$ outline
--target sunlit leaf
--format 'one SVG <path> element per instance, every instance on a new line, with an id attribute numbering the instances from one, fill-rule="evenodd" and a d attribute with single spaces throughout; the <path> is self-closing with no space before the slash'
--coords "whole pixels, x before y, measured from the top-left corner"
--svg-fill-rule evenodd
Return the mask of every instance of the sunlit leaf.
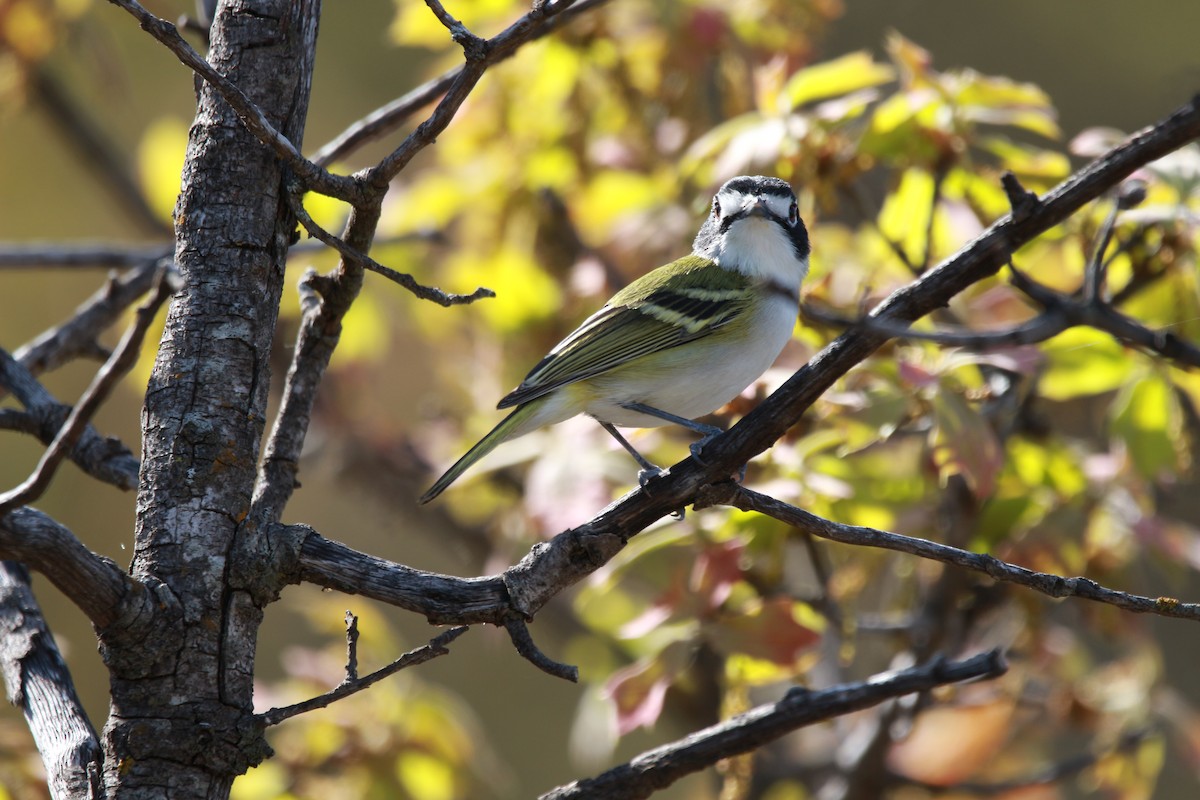
<path id="1" fill-rule="evenodd" d="M 447 288 L 458 287 L 453 290 L 471 291 L 477 286 L 486 286 L 495 292 L 497 296 L 473 306 L 493 329 L 501 333 L 516 331 L 532 321 L 547 318 L 561 306 L 560 288 L 556 282 L 542 271 L 531 255 L 512 247 L 501 246 L 487 256 L 463 255 L 453 258 L 448 264 Z"/>
<path id="2" fill-rule="evenodd" d="M 1075 327 L 1047 341 L 1042 350 L 1047 357 L 1047 368 L 1039 383 L 1039 392 L 1050 400 L 1061 400 L 1097 394 L 1117 389 L 1127 381 L 1134 365 L 1129 353 L 1107 334 L 1088 327 Z"/>
<path id="3" fill-rule="evenodd" d="M 1016 143 L 1002 137 L 982 137 L 979 141 L 980 146 L 998 157 L 1003 167 L 1020 176 L 1044 179 L 1050 181 L 1059 181 L 1071 172 L 1069 159 L 1061 153 Z"/>
<path id="4" fill-rule="evenodd" d="M 283 800 L 294 797 L 286 791 L 290 781 L 286 768 L 278 761 L 265 761 L 235 779 L 230 792 L 231 800 Z"/>
<path id="5" fill-rule="evenodd" d="M 1015 706 L 1011 699 L 1003 698 L 977 705 L 954 707 L 936 707 L 925 710 L 918 716 L 910 733 L 906 738 L 892 746 L 888 756 L 889 767 L 907 778 L 938 786 L 951 786 L 972 776 L 991 761 L 1011 734 L 1011 721 Z"/>
<path id="6" fill-rule="evenodd" d="M 143 191 L 152 209 L 165 221 L 170 222 L 179 193 L 188 140 L 188 126 L 177 118 L 164 116 L 157 119 L 148 126 L 138 147 L 138 172 Z"/>
<path id="7" fill-rule="evenodd" d="M 916 263 L 920 260 L 927 246 L 927 232 L 932 211 L 933 187 L 933 177 L 923 169 L 911 168 L 905 170 L 895 191 L 888 195 L 879 217 L 880 230 L 892 241 L 899 243 L 911 262 Z"/>
<path id="8" fill-rule="evenodd" d="M 337 350 L 336 362 L 343 365 L 348 362 L 378 362 L 388 353 L 390 342 L 390 324 L 384 309 L 373 293 L 368 291 L 360 294 L 343 320 L 342 331 Z"/>
<path id="9" fill-rule="evenodd" d="M 10 49 L 22 60 L 28 62 L 37 62 L 46 57 L 54 47 L 57 36 L 57 24 L 49 10 L 43 4 L 29 0 L 17 0 L 7 4 L 0 14 L 0 45 L 5 49 Z"/>
<path id="10" fill-rule="evenodd" d="M 652 658 L 643 659 L 613 674 L 606 684 L 606 694 L 615 706 L 617 714 L 617 730 L 620 737 L 640 727 L 652 727 L 661 714 L 666 691 L 687 662 L 687 647 L 681 643 L 669 647 Z"/>
<path id="11" fill-rule="evenodd" d="M 945 387 L 938 394 L 934 403 L 935 427 L 931 434 L 933 457 L 938 466 L 942 480 L 954 475 L 961 475 L 978 497 L 990 497 L 1003 462 L 1003 452 L 987 419 L 971 406 L 955 391 Z"/>
<path id="12" fill-rule="evenodd" d="M 868 51 L 858 51 L 807 67 L 793 74 L 784 85 L 780 99 L 787 101 L 783 110 L 790 110 L 811 102 L 850 93 L 858 90 L 875 86 L 895 79 L 895 68 L 876 62 Z"/>
<path id="13" fill-rule="evenodd" d="M 1135 468 L 1141 475 L 1152 479 L 1160 477 L 1164 471 L 1175 471 L 1180 463 L 1179 449 L 1183 440 L 1183 415 L 1176 395 L 1168 381 L 1159 372 L 1146 372 L 1122 387 L 1113 402 L 1110 429 L 1112 434 L 1123 441 Z"/>
<path id="14" fill-rule="evenodd" d="M 714 623 L 706 626 L 705 634 L 722 653 L 741 653 L 783 665 L 793 664 L 803 651 L 815 644 L 820 638 L 823 622 L 805 606 L 785 597 L 764 600 L 735 615 L 723 615 Z"/>
<path id="15" fill-rule="evenodd" d="M 397 776 L 407 792 L 415 800 L 452 800 L 459 795 L 456 789 L 455 770 L 453 766 L 424 752 L 416 750 L 407 750 L 398 755 L 396 767 Z"/>

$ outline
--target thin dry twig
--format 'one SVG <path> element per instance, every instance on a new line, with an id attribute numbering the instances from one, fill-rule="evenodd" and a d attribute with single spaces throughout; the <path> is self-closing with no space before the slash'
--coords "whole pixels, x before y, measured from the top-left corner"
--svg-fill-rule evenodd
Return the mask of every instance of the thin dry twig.
<path id="1" fill-rule="evenodd" d="M 482 287 L 469 294 L 448 293 L 438 288 L 421 284 L 410 274 L 400 272 L 381 264 L 324 229 L 314 221 L 303 206 L 298 194 L 289 193 L 290 208 L 309 235 L 337 251 L 345 259 L 364 269 L 380 274 L 408 290 L 417 297 L 446 307 L 473 303 L 477 300 L 496 297 L 492 290 Z"/>
<path id="2" fill-rule="evenodd" d="M 174 24 L 151 13 L 135 0 L 109 0 L 124 9 L 140 22 L 141 27 L 176 55 L 180 61 L 217 90 L 251 132 L 277 155 L 310 189 L 355 205 L 361 203 L 363 194 L 361 186 L 351 177 L 336 175 L 306 159 L 283 133 L 273 126 L 259 107 L 243 93 L 241 89 L 220 73 L 202 56 L 189 45 Z"/>
<path id="3" fill-rule="evenodd" d="M 345 157 L 368 142 L 393 132 L 419 109 L 428 105 L 448 92 L 462 74 L 465 66 L 459 66 L 419 86 L 393 101 L 377 109 L 354 123 L 332 140 L 320 148 L 312 157 L 314 163 L 324 167 Z M 525 39 L 518 41 L 512 38 L 505 39 L 503 34 L 492 39 L 487 58 L 492 66 L 514 55 L 524 43 L 541 38 L 571 20 L 599 6 L 609 0 L 580 0 L 572 4 L 534 4 L 535 19 L 540 21 L 529 29 Z M 554 10 L 553 15 L 547 15 L 545 10 Z"/>
<path id="4" fill-rule="evenodd" d="M 510 636 L 511 641 L 519 654 L 544 672 L 555 677 L 561 678 L 573 683 L 578 683 L 578 668 L 572 665 L 563 664 L 550 658 L 538 648 L 532 637 L 524 620 L 516 617 L 506 619 L 504 625 Z"/>
<path id="5" fill-rule="evenodd" d="M 258 715 L 259 722 L 265 727 L 273 726 L 300 714 L 326 707 L 335 702 L 350 696 L 401 670 L 420 664 L 449 653 L 448 645 L 468 630 L 469 626 L 459 626 L 448 630 L 430 640 L 428 644 L 405 653 L 390 664 L 363 677 L 353 679 L 349 678 L 333 690 L 305 701 L 288 706 L 275 708 Z"/>
<path id="6" fill-rule="evenodd" d="M 36 500 L 47 488 L 57 468 L 72 450 L 94 413 L 107 398 L 120 379 L 135 363 L 145 335 L 159 307 L 173 292 L 165 270 L 160 272 L 153 294 L 136 312 L 136 319 L 124 336 L 111 357 L 98 372 L 93 381 L 63 424 L 54 440 L 43 455 L 33 473 L 20 485 L 0 496 L 0 518 L 12 510 Z"/>

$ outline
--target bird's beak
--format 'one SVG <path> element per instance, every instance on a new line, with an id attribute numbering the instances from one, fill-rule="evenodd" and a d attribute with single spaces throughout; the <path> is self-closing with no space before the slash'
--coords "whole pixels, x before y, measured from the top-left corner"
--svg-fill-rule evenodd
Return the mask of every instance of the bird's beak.
<path id="1" fill-rule="evenodd" d="M 756 217 L 768 218 L 771 216 L 764 199 L 760 197 L 754 197 L 747 201 L 743 208 L 742 215 L 746 217 Z"/>

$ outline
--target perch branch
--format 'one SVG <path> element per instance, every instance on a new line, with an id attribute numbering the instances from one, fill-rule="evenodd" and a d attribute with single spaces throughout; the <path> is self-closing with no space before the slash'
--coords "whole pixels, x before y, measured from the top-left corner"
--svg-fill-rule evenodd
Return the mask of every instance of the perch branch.
<path id="1" fill-rule="evenodd" d="M 992 650 L 959 662 L 949 662 L 940 658 L 918 667 L 874 676 L 869 680 L 816 691 L 794 688 L 778 702 L 762 705 L 719 724 L 697 731 L 678 741 L 647 751 L 630 761 L 593 778 L 576 781 L 543 794 L 539 800 L 582 800 L 586 798 L 612 800 L 633 800 L 646 797 L 687 775 L 712 766 L 722 759 L 752 751 L 799 728 L 873 706 L 888 700 L 954 683 L 997 677 L 1008 669 L 999 651 Z"/>

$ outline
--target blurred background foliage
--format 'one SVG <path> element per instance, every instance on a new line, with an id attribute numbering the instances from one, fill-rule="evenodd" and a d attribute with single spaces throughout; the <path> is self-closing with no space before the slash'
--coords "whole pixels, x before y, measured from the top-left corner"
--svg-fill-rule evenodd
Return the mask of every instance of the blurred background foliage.
<path id="1" fill-rule="evenodd" d="M 373 275 L 351 313 L 320 400 L 292 520 L 411 566 L 468 575 L 503 570 L 537 540 L 584 521 L 633 483 L 635 468 L 593 422 L 578 419 L 505 445 L 429 510 L 412 503 L 432 475 L 496 422 L 493 405 L 565 333 L 629 279 L 684 252 L 717 184 L 736 173 L 778 174 L 795 186 L 815 245 L 805 302 L 852 318 L 971 240 L 1009 208 L 998 177 L 1011 170 L 1029 190 L 1044 192 L 1126 130 L 1161 118 L 1199 83 L 1192 39 L 1200 10 L 1175 3 L 1011 3 L 970 10 L 936 2 L 614 0 L 489 72 L 440 141 L 401 175 L 384 210 L 373 257 L 452 292 L 489 286 L 497 298 L 449 310 L 421 303 Z M 1009 647 L 1014 668 L 1002 681 L 941 694 L 924 707 L 888 711 L 896 739 L 884 758 L 898 797 L 977 796 L 943 787 L 1024 780 L 1080 754 L 1092 755 L 1056 784 L 1011 790 L 1005 798 L 1194 797 L 1200 760 L 1194 637 L 1187 622 L 1142 619 L 1080 601 L 1058 603 L 903 556 L 808 541 L 779 523 L 735 511 L 709 510 L 652 527 L 573 593 L 544 610 L 533 630 L 546 651 L 581 667 L 582 686 L 560 686 L 516 658 L 502 637 L 475 630 L 446 657 L 280 727 L 271 739 L 278 756 L 235 783 L 236 798 L 526 797 L 774 697 L 790 683 L 825 686 L 942 653 Z M 916 341 L 892 343 L 841 380 L 783 440 L 749 466 L 748 483 L 820 515 L 980 550 L 1037 570 L 1087 577 L 1134 593 L 1195 599 L 1200 588 L 1200 512 L 1194 476 L 1200 377 L 1086 329 L 1072 329 L 1041 345 L 973 351 Z M 193 98 L 190 77 L 116 9 L 86 0 L 0 0 L 1 237 L 5 239 L 163 241 L 169 228 Z M 306 152 L 370 110 L 462 58 L 423 3 L 326 3 Z M 1200 336 L 1196 259 L 1200 150 L 1193 146 L 1145 170 L 1146 202 L 1119 217 L 1108 287 L 1127 315 L 1195 342 Z M 269 611 L 260 652 L 260 707 L 296 702 L 341 680 L 343 609 L 361 615 L 363 670 L 386 663 L 431 634 L 420 619 L 301 587 Z M 839 745 L 868 724 L 861 717 L 803 731 L 748 759 L 681 783 L 664 797 L 804 799 L 830 777 Z M 46 270 L 2 275 L 0 345 L 11 350 L 60 318 L 101 283 L 99 274 Z M 131 499 L 65 472 L 43 506 L 103 554 L 129 560 Z M 1055 290 L 1076 291 L 1111 202 L 1103 200 L 1015 254 L 1014 265 Z M 1007 330 L 1037 313 L 1004 273 L 967 290 L 931 322 L 976 331 Z M 38 586 L 98 727 L 106 714 L 103 676 L 87 626 L 45 586 Z M 818 315 L 803 321 L 777 367 L 718 416 L 735 420 L 841 331 Z M 43 797 L 28 736 L 11 714 L 0 729 L 0 797 Z M 460 0 L 447 7 L 478 35 L 494 35 L 524 11 L 511 0 Z M 153 353 L 97 424 L 135 444 L 138 404 Z M 688 439 L 674 430 L 634 432 L 633 442 L 663 465 L 686 456 Z M 11 486 L 36 462 L 39 447 L 7 434 L 0 476 Z M 46 379 L 63 401 L 77 396 L 92 367 L 75 363 Z M 284 370 L 298 308 L 294 291 L 284 299 L 277 375 Z M 323 227 L 338 229 L 346 207 L 310 194 L 306 205 Z M 292 266 L 330 269 L 332 255 L 302 244 Z M 360 168 L 397 141 L 395 135 L 352 155 L 338 170 Z M 191 10 L 179 2 L 148 4 L 167 19 Z"/>

